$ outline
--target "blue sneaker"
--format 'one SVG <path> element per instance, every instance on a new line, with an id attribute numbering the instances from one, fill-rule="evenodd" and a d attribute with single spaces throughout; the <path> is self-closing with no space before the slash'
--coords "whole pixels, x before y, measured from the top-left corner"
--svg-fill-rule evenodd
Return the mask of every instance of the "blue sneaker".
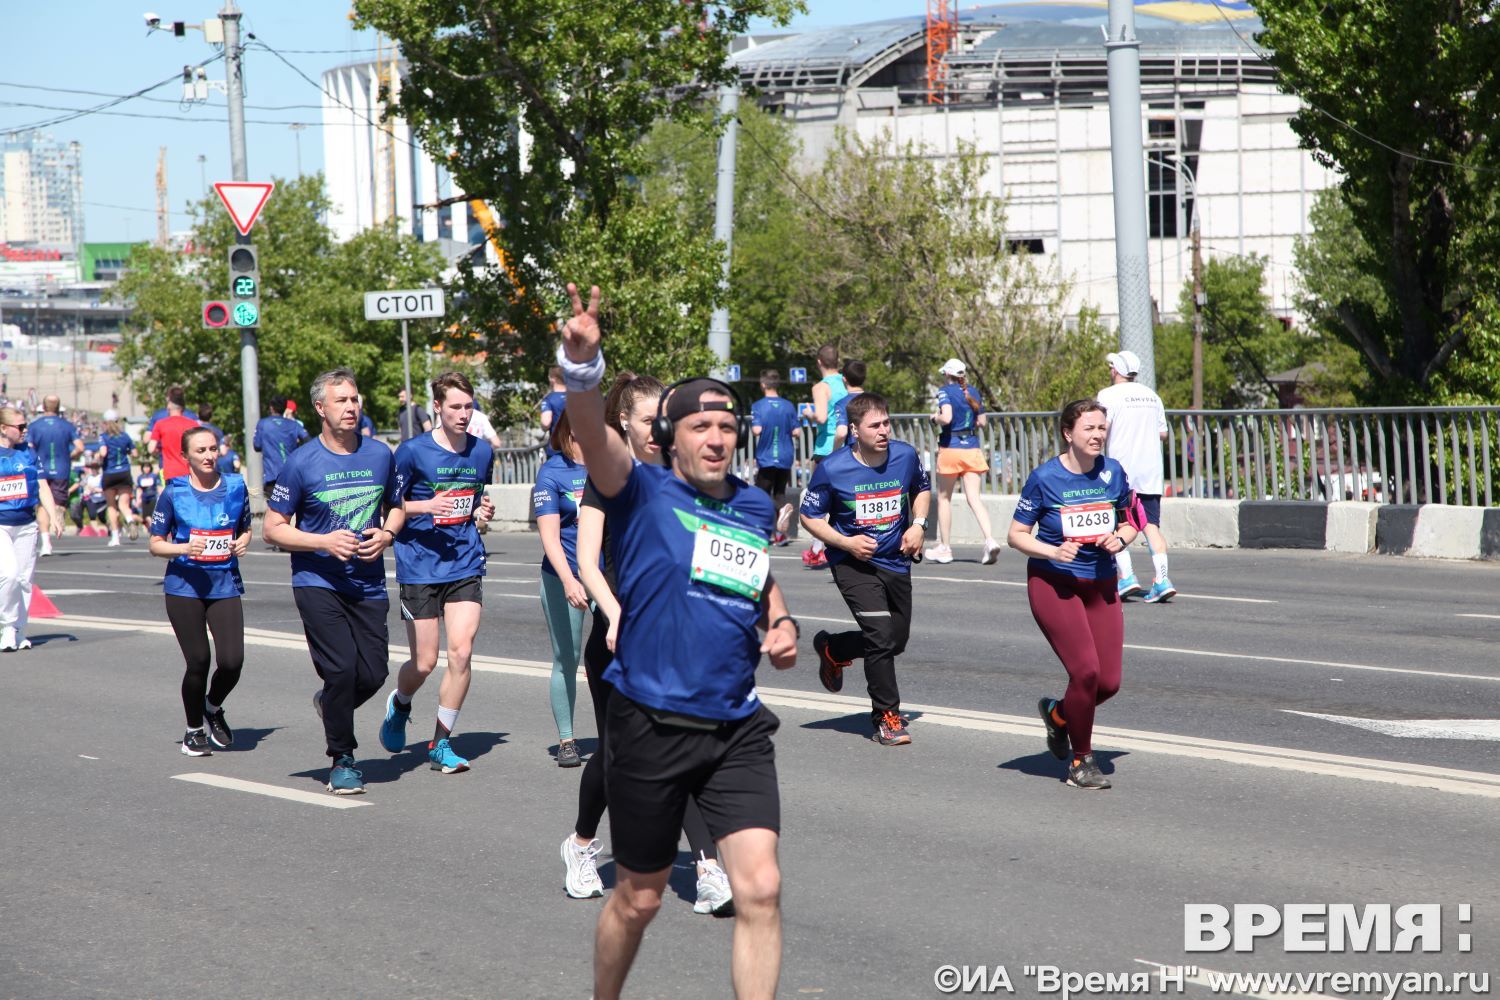
<path id="1" fill-rule="evenodd" d="M 1142 593 L 1143 589 L 1134 574 L 1121 580 L 1118 585 L 1118 597 L 1123 600 L 1131 596 L 1137 595 Z"/>
<path id="2" fill-rule="evenodd" d="M 1163 578 L 1155 581 L 1142 600 L 1147 603 L 1165 602 L 1172 597 L 1176 595 L 1177 591 L 1168 578 Z"/>
<path id="3" fill-rule="evenodd" d="M 410 707 L 403 711 L 396 704 L 396 693 L 393 689 L 387 700 L 386 713 L 379 729 L 379 742 L 387 752 L 398 753 L 406 748 L 406 726 L 410 719 Z"/>
<path id="4" fill-rule="evenodd" d="M 354 768 L 356 762 L 352 756 L 346 754 L 336 759 L 330 770 L 327 789 L 334 794 L 339 795 L 363 794 L 365 790 L 361 772 Z"/>
<path id="5" fill-rule="evenodd" d="M 469 762 L 455 753 L 452 749 L 449 740 L 445 738 L 429 745 L 429 751 L 428 755 L 431 769 L 440 771 L 445 774 L 450 774 L 469 770 Z"/>

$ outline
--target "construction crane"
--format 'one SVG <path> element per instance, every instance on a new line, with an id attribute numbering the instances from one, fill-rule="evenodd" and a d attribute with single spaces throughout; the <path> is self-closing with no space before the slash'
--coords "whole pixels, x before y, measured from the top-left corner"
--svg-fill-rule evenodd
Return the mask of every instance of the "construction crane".
<path id="1" fill-rule="evenodd" d="M 167 247 L 169 240 L 169 221 L 167 177 L 167 147 L 161 146 L 159 150 L 156 178 L 157 230 L 157 245 L 163 248 Z"/>
<path id="2" fill-rule="evenodd" d="M 947 68 L 945 57 L 955 46 L 958 30 L 957 0 L 928 0 L 926 20 L 926 62 L 927 104 L 944 104 L 947 100 Z"/>

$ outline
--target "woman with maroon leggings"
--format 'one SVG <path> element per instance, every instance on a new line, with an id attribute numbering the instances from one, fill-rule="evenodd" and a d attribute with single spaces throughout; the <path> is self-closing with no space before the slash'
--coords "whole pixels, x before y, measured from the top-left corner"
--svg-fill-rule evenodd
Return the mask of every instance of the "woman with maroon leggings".
<path id="1" fill-rule="evenodd" d="M 1062 761 L 1072 754 L 1067 783 L 1087 790 L 1112 787 L 1093 760 L 1091 738 L 1096 707 L 1119 691 L 1122 670 L 1123 616 L 1117 593 L 1114 554 L 1134 541 L 1142 521 L 1123 467 L 1103 454 L 1107 433 L 1107 411 L 1094 399 L 1070 402 L 1062 411 L 1059 428 L 1067 450 L 1035 469 L 1025 483 L 1008 536 L 1008 545 L 1028 556 L 1028 597 L 1033 616 L 1070 676 L 1062 701 L 1043 697 L 1039 704 L 1049 751 Z"/>

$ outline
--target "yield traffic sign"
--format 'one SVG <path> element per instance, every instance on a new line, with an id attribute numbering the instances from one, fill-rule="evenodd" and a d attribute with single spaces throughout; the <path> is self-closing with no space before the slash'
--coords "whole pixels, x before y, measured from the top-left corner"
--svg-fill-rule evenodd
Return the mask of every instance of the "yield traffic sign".
<path id="1" fill-rule="evenodd" d="M 214 185 L 215 190 L 223 202 L 240 234 L 247 235 L 255 222 L 273 190 L 273 183 L 221 182 Z"/>

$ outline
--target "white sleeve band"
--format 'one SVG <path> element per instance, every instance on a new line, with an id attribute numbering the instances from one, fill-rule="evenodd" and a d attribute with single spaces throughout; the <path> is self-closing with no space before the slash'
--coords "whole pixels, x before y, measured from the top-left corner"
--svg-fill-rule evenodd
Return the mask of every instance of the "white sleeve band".
<path id="1" fill-rule="evenodd" d="M 592 361 L 581 363 L 572 362 L 567 356 L 564 348 L 560 343 L 556 356 L 557 364 L 562 370 L 564 384 L 569 391 L 589 391 L 597 388 L 602 380 L 605 370 L 605 360 L 601 349 Z"/>

